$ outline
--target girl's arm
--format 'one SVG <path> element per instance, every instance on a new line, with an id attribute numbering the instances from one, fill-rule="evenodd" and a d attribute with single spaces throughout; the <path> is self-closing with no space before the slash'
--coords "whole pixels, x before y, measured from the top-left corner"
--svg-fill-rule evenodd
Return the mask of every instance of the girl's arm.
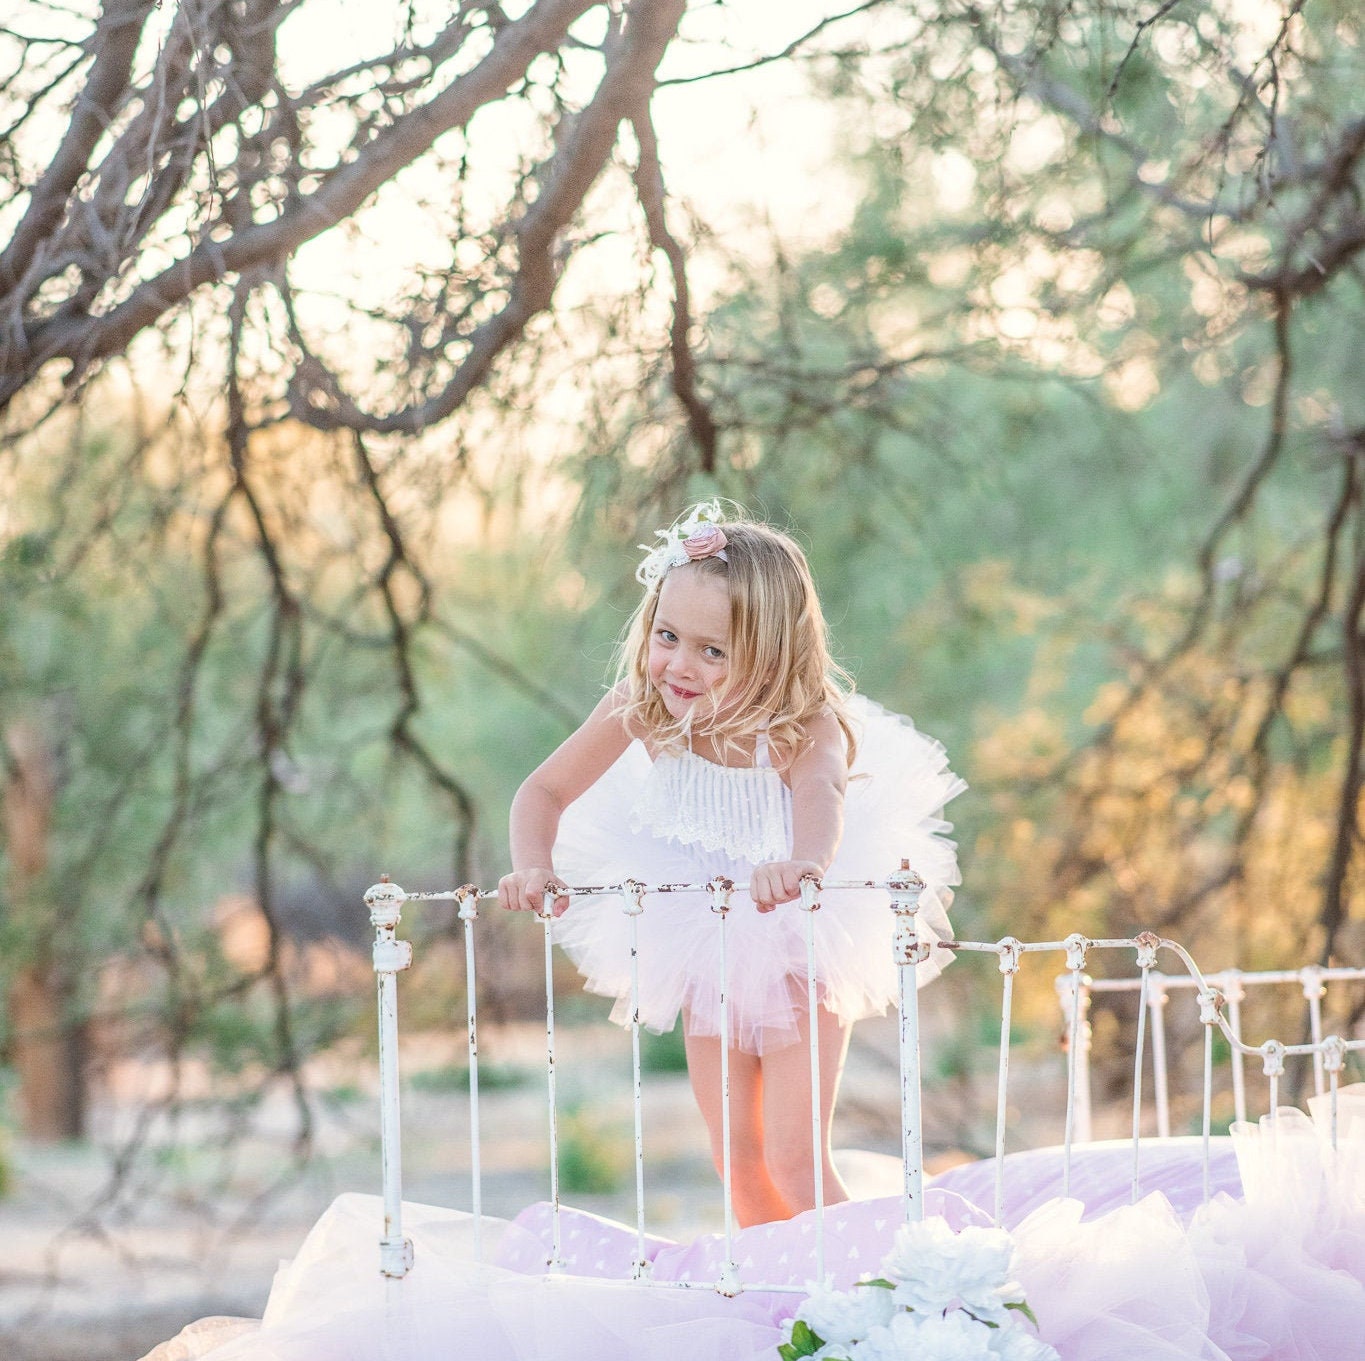
<path id="1" fill-rule="evenodd" d="M 499 899 L 503 908 L 540 911 L 546 886 L 564 886 L 552 869 L 552 850 L 563 809 L 594 783 L 625 751 L 631 739 L 620 716 L 621 695 L 616 688 L 605 695 L 582 726 L 561 744 L 520 786 L 511 806 L 509 833 L 513 871 L 499 881 Z M 567 896 L 556 899 L 553 911 L 558 916 L 569 906 Z"/>
<path id="2" fill-rule="evenodd" d="M 750 894 L 760 911 L 768 911 L 780 903 L 800 897 L 800 879 L 809 874 L 821 877 L 828 868 L 842 838 L 844 796 L 848 773 L 846 747 L 842 731 L 832 711 L 825 709 L 810 726 L 808 743 L 786 771 L 793 802 L 793 843 L 791 860 L 758 865 L 751 876 Z"/>

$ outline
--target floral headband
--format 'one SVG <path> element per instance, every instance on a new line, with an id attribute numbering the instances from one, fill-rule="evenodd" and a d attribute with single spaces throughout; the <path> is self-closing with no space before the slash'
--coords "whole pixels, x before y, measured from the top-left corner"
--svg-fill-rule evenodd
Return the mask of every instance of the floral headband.
<path id="1" fill-rule="evenodd" d="M 674 567 L 711 557 L 729 562 L 726 553 L 727 538 L 720 527 L 723 516 L 719 500 L 713 499 L 698 504 L 683 518 L 667 529 L 656 530 L 656 536 L 664 542 L 653 546 L 638 545 L 647 552 L 635 573 L 637 581 L 647 587 L 652 587 Z"/>

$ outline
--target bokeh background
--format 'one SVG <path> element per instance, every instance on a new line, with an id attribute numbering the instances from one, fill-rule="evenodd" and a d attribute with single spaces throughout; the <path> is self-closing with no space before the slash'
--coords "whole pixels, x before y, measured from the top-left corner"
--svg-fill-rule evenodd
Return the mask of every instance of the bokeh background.
<path id="1" fill-rule="evenodd" d="M 362 892 L 384 872 L 410 890 L 493 884 L 504 868 L 506 807 L 519 781 L 597 701 L 635 594 L 637 550 L 693 500 L 719 494 L 793 532 L 807 548 L 841 657 L 865 691 L 944 741 L 970 788 L 951 808 L 965 876 L 954 916 L 963 937 L 1167 934 L 1211 968 L 1365 962 L 1360 812 L 1365 710 L 1364 68 L 1360 9 L 1346 0 L 703 2 L 336 0 L 9 0 L 0 30 L 0 991 L 0 1169 L 17 1235 L 0 1271 L 29 1292 L 7 1321 L 35 1357 L 97 1355 L 89 1327 L 43 1342 L 37 1319 L 71 1317 L 68 1262 L 208 1261 L 276 1222 L 283 1246 L 322 1191 L 373 1180 L 373 1003 Z M 431 1194 L 456 1200 L 464 990 L 460 923 L 435 906 L 407 913 L 418 959 L 402 1003 Z M 943 1157 L 989 1148 L 996 1013 L 990 973 L 963 966 L 938 989 L 928 1138 Z M 542 992 L 533 924 L 484 916 L 478 939 L 494 1058 L 517 1089 Z M 850 1094 L 850 1141 L 896 1145 L 885 1046 L 870 1032 Z M 1017 1023 L 1024 1053 L 1054 1054 L 1059 1020 L 1045 970 L 1024 987 Z M 1094 1017 L 1101 1060 L 1132 1016 L 1113 998 Z M 584 1155 L 610 1145 L 588 1091 L 580 1100 Z M 589 1054 L 603 1017 L 562 978 Z M 1365 996 L 1333 999 L 1327 1028 L 1359 1028 Z M 1256 1022 L 1299 1038 L 1289 1004 Z M 676 1078 L 677 1052 L 663 1040 L 651 1064 Z M 539 1176 L 541 1151 L 507 1156 Z"/>

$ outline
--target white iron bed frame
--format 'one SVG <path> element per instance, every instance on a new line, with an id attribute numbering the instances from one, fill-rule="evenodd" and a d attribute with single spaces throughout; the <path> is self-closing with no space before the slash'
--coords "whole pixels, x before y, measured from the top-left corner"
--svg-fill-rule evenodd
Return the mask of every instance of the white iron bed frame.
<path id="1" fill-rule="evenodd" d="M 1014 982 L 1024 954 L 1055 953 L 1065 957 L 1057 988 L 1067 1029 L 1062 1195 L 1069 1191 L 1072 1145 L 1091 1139 L 1089 1011 L 1093 994 L 1129 990 L 1138 992 L 1133 1074 L 1132 1200 L 1140 1198 L 1144 1059 L 1150 1026 L 1158 1137 L 1171 1134 L 1164 1009 L 1171 992 L 1193 990 L 1204 1029 L 1202 1123 L 1205 1199 L 1209 1193 L 1209 1165 L 1213 1120 L 1215 1031 L 1230 1048 L 1235 1118 L 1247 1118 L 1247 1060 L 1257 1059 L 1268 1084 L 1267 1111 L 1274 1120 L 1287 1058 L 1312 1057 L 1315 1091 L 1330 1098 L 1332 1144 L 1336 1145 L 1336 1096 L 1349 1053 L 1365 1051 L 1365 1039 L 1323 1033 L 1323 1001 L 1329 984 L 1365 980 L 1365 968 L 1322 968 L 1254 973 L 1231 970 L 1205 975 L 1180 943 L 1146 931 L 1130 939 L 1092 939 L 1076 933 L 1058 941 L 951 941 L 948 949 L 996 956 L 1002 985 L 995 1138 L 995 1221 L 1000 1222 L 1004 1195 L 1006 1118 Z M 408 893 L 385 877 L 364 895 L 374 930 L 373 965 L 377 977 L 383 1209 L 378 1268 L 396 1287 L 413 1265 L 412 1244 L 403 1234 L 397 999 L 397 976 L 413 963 L 412 944 L 397 935 L 404 904 L 453 900 L 464 925 L 469 1063 L 471 1192 L 475 1257 L 482 1259 L 477 984 L 474 944 L 480 903 L 498 895 L 468 884 L 450 891 Z M 903 861 L 901 871 L 882 881 L 804 882 L 800 907 L 806 912 L 809 1006 L 815 1008 L 813 916 L 823 897 L 851 889 L 882 889 L 889 897 L 888 945 L 899 968 L 900 1117 L 904 1171 L 901 1201 L 906 1222 L 922 1218 L 924 1173 L 917 965 L 928 956 L 931 944 L 919 938 L 915 921 L 924 881 Z M 636 923 L 650 896 L 687 891 L 708 893 L 719 939 L 720 970 L 725 971 L 725 924 L 736 885 L 723 878 L 706 884 L 571 886 L 569 897 L 617 895 L 630 921 L 632 972 L 632 1046 L 637 1251 L 630 1276 L 642 1286 L 713 1289 L 730 1296 L 745 1290 L 790 1291 L 795 1287 L 742 1280 L 734 1260 L 728 1105 L 728 1056 L 722 1046 L 722 1170 L 725 1264 L 715 1283 L 652 1281 L 646 1255 L 644 1139 Z M 552 1243 L 546 1269 L 553 1273 L 566 1269 L 561 1250 L 555 1000 L 551 906 L 556 895 L 547 892 L 541 912 L 545 966 L 546 1062 Z M 1308 1041 L 1292 1045 L 1273 1038 L 1256 1045 L 1243 1042 L 1241 1006 L 1249 988 L 1297 982 L 1307 1005 Z M 825 1276 L 824 1197 L 818 1108 L 812 1110 L 816 1277 Z M 1134 952 L 1137 977 L 1093 980 L 1085 972 L 1090 952 Z M 819 1091 L 819 1052 L 813 1034 L 810 1049 L 812 1091 Z M 1181 971 L 1167 975 L 1156 968 L 1160 952 L 1173 956 Z M 728 1033 L 728 1003 L 722 987 L 720 1033 Z"/>

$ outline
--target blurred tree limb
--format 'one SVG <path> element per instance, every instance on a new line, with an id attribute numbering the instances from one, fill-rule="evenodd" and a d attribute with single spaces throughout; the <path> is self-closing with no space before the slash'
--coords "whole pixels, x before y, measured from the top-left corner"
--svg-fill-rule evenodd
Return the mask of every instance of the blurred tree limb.
<path id="1" fill-rule="evenodd" d="M 1198 910 L 1245 925 L 1236 903 L 1286 901 L 1325 960 L 1360 913 L 1363 520 L 1361 370 L 1327 371 L 1343 330 L 1358 347 L 1365 126 L 1359 115 L 1359 15 L 1332 0 L 1287 3 L 1259 30 L 1239 7 L 1101 0 L 844 4 L 772 50 L 662 79 L 676 89 L 805 57 L 834 117 L 851 114 L 862 181 L 845 236 L 802 255 L 780 241 L 741 295 L 706 315 L 688 282 L 697 250 L 666 187 L 654 115 L 655 78 L 685 16 L 682 0 L 533 0 L 512 17 L 497 3 L 395 6 L 392 41 L 296 81 L 281 62 L 280 31 L 308 14 L 308 0 L 109 0 L 83 18 L 36 2 L 1 40 L 0 214 L 13 231 L 0 252 L 0 394 L 29 530 L 6 542 L 0 611 L 16 642 L 0 659 L 10 691 L 79 684 L 86 653 L 110 672 L 82 721 L 87 764 L 65 832 L 74 919 L 114 882 L 125 910 L 78 945 L 87 960 L 157 965 L 153 1003 L 130 1024 L 180 1074 L 211 1045 L 294 1102 L 299 1159 L 313 1132 L 302 1064 L 337 1031 L 301 1020 L 288 879 L 301 863 L 341 887 L 335 831 L 411 820 L 414 803 L 442 829 L 439 859 L 459 881 L 470 876 L 479 788 L 450 758 L 437 691 L 459 677 L 445 643 L 560 731 L 576 717 L 539 597 L 561 591 L 570 615 L 591 589 L 539 571 L 543 510 L 525 483 L 564 464 L 529 436 L 560 333 L 600 325 L 601 409 L 589 408 L 571 475 L 599 479 L 614 545 L 650 510 L 666 516 L 699 471 L 756 504 L 849 520 L 848 548 L 882 554 L 848 597 L 874 599 L 888 644 L 912 653 L 881 596 L 905 517 L 934 518 L 933 489 L 972 467 L 954 438 L 963 412 L 934 394 L 936 374 L 990 375 L 1031 388 L 1060 377 L 1096 409 L 1142 416 L 1196 369 L 1175 433 L 1154 423 L 1145 441 L 1189 437 L 1205 391 L 1258 423 L 1192 508 L 1191 586 L 1165 595 L 1144 578 L 1102 626 L 1121 675 L 1046 761 L 1002 760 L 1011 812 L 1046 793 L 1046 836 L 1013 851 L 1039 904 L 1184 927 Z M 453 582 L 444 505 L 456 485 L 535 543 L 498 582 L 497 612 L 527 622 L 515 649 L 462 616 L 486 581 Z M 231 969 L 177 909 L 218 891 L 195 876 L 236 862 L 266 925 L 264 950 Z M 569 272 L 615 238 L 635 253 L 611 297 L 564 302 Z M 1289 545 L 1258 534 L 1277 483 L 1311 487 Z M 1292 820 L 1332 828 L 1326 854 L 1277 857 L 1274 830 Z M 1059 443 L 1064 431 L 1025 446 L 1008 408 L 975 466 Z M 424 236 L 393 285 L 366 278 L 390 239 Z M 895 464 L 914 441 L 933 453 L 923 492 Z M 129 1148 L 177 1110 L 176 1084 L 139 1122 Z M 315 250 L 335 243 L 358 276 L 333 283 Z M 327 765 L 328 750 L 374 745 L 387 759 Z M 962 534 L 974 551 L 996 551 L 985 521 Z M 127 616 L 128 636 L 97 636 L 109 614 Z M 245 1039 L 224 1020 L 260 1004 Z M 1086 599 L 1072 626 L 1094 632 L 1097 609 Z M 589 365 L 574 355 L 563 370 L 585 388 Z M 954 208 L 936 175 L 967 185 Z M 853 24 L 854 40 L 826 46 L 835 25 Z M 164 679 L 151 701 L 131 681 Z"/>
<path id="2" fill-rule="evenodd" d="M 0 261 L 1 409 L 52 363 L 65 361 L 69 388 L 208 283 L 280 272 L 297 249 L 357 211 L 371 195 L 427 153 L 442 135 L 465 128 L 479 110 L 509 97 L 538 59 L 559 50 L 573 24 L 596 7 L 592 0 L 540 0 L 514 21 L 494 5 L 461 4 L 445 27 L 419 48 L 399 48 L 291 96 L 276 74 L 275 35 L 302 2 L 199 0 L 178 6 L 153 66 L 135 80 L 132 61 L 156 6 L 149 0 L 109 0 L 88 36 L 68 46 L 91 65 L 56 158 L 12 187 L 28 204 Z M 457 341 L 463 353 L 446 379 L 419 399 L 383 414 L 366 410 L 305 347 L 290 384 L 290 413 L 319 429 L 416 430 L 446 418 L 484 377 L 496 356 L 549 304 L 560 268 L 559 241 L 615 146 L 618 126 L 648 97 L 654 72 L 682 14 L 682 0 L 635 0 L 619 18 L 609 10 L 597 88 L 581 107 L 563 111 L 549 155 L 524 180 L 521 204 L 513 204 L 504 228 L 513 258 L 493 287 L 504 302 Z M 333 163 L 311 168 L 321 158 L 305 137 L 305 117 L 325 106 L 354 120 L 347 147 Z M 162 269 L 155 262 L 169 247 L 179 258 Z M 456 344 L 456 336 L 441 327 L 439 348 Z M 185 230 L 169 227 L 191 209 Z"/>

